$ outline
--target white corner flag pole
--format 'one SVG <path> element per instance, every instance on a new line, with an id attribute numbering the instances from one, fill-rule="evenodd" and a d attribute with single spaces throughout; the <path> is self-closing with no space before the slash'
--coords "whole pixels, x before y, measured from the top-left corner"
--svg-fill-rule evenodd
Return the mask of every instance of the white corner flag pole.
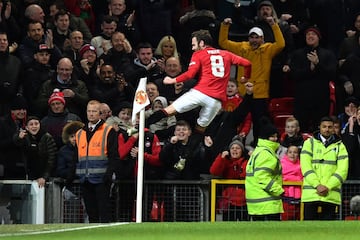
<path id="1" fill-rule="evenodd" d="M 137 195 L 136 204 L 136 223 L 141 223 L 142 221 L 142 209 L 143 189 L 143 177 L 144 171 L 143 173 L 144 159 L 144 141 L 145 115 L 145 111 L 143 108 L 140 112 L 139 134 L 138 144 L 139 142 L 138 150 L 138 160 L 137 181 L 137 192 L 136 197 Z"/>
<path id="2" fill-rule="evenodd" d="M 142 220 L 143 187 L 143 183 L 144 151 L 144 138 L 145 132 L 144 134 L 145 124 L 145 107 L 150 104 L 150 102 L 146 93 L 146 86 L 147 78 L 141 78 L 135 94 L 133 106 L 132 123 L 135 124 L 137 115 L 139 112 L 140 118 L 138 132 L 139 132 L 138 145 L 138 156 L 137 183 L 136 206 L 136 222 L 141 224 Z"/>

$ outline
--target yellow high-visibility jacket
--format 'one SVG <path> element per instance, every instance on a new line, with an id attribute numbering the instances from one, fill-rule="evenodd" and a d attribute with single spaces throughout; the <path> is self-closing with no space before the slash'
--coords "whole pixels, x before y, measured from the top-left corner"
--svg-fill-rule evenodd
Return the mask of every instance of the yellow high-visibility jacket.
<path id="1" fill-rule="evenodd" d="M 258 139 L 258 144 L 251 156 L 248 162 L 246 169 L 245 188 L 247 207 L 250 215 L 262 215 L 282 213 L 283 209 L 281 195 L 284 191 L 282 187 L 282 170 L 280 160 L 278 159 L 275 151 L 279 147 L 279 143 L 264 139 Z"/>
<path id="2" fill-rule="evenodd" d="M 335 136 L 328 146 L 325 146 L 322 142 L 318 133 L 306 140 L 303 145 L 300 158 L 301 169 L 304 177 L 301 202 L 309 202 L 318 201 L 327 202 L 340 205 L 341 201 L 341 194 L 340 190 L 342 184 L 346 179 L 348 171 L 348 154 L 346 148 L 339 137 Z M 321 196 L 317 194 L 316 187 L 320 184 L 329 188 L 329 193 L 325 196 Z"/>

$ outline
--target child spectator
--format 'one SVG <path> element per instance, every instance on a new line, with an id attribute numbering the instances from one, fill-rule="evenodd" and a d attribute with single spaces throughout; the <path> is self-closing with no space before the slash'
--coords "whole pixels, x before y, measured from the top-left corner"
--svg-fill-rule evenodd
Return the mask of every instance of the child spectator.
<path id="1" fill-rule="evenodd" d="M 299 123 L 297 119 L 293 117 L 290 117 L 286 120 L 285 125 L 285 133 L 281 136 L 280 141 L 280 146 L 277 152 L 280 160 L 283 157 L 286 152 L 288 147 L 292 145 L 297 146 L 300 148 L 302 147 L 304 141 L 303 137 L 300 132 L 300 127 Z"/>
<path id="2" fill-rule="evenodd" d="M 235 108 L 239 106 L 239 104 L 243 101 L 243 97 L 240 96 L 238 88 L 238 83 L 236 79 L 232 78 L 231 78 L 228 83 L 226 92 L 227 98 L 223 103 L 222 108 L 226 111 L 233 112 Z M 250 131 L 252 124 L 251 112 L 250 114 L 249 112 L 243 122 L 239 125 L 237 129 L 239 137 L 240 137 L 242 138 L 242 142 L 245 143 L 245 139 L 248 134 Z"/>
<path id="3" fill-rule="evenodd" d="M 283 181 L 302 181 L 303 178 L 300 166 L 299 151 L 299 147 L 292 145 L 287 148 L 286 154 L 281 158 Z M 283 186 L 284 190 L 284 199 L 283 201 L 284 213 L 282 213 L 281 218 L 283 220 L 300 220 L 300 208 L 301 190 L 301 186 Z"/>
<path id="4" fill-rule="evenodd" d="M 124 101 L 116 107 L 114 111 L 115 115 L 116 116 L 120 119 L 119 128 L 125 131 L 125 132 L 130 128 L 132 127 L 131 117 L 132 115 L 132 105 L 130 102 Z"/>
<path id="5" fill-rule="evenodd" d="M 57 163 L 55 175 L 64 179 L 71 181 L 73 177 L 73 173 L 72 170 L 74 169 L 75 163 L 73 159 L 74 155 L 75 153 L 76 155 L 75 146 L 75 136 L 76 132 L 84 126 L 84 123 L 83 123 L 79 121 L 73 121 L 68 123 L 64 126 L 64 127 L 62 131 L 62 140 L 65 145 L 61 147 L 58 153 L 57 158 Z"/>
<path id="6" fill-rule="evenodd" d="M 176 117 L 174 116 L 168 116 L 170 117 L 166 117 L 155 123 L 150 125 L 149 128 L 151 132 L 156 134 L 161 142 L 168 139 L 172 134 L 174 132 L 176 121 Z M 159 111 L 163 109 L 168 106 L 167 100 L 165 97 L 159 96 L 154 99 L 154 100 L 152 104 L 152 113 Z"/>
<path id="7" fill-rule="evenodd" d="M 237 135 L 229 145 L 229 150 L 224 151 L 218 155 L 213 163 L 210 168 L 210 173 L 213 175 L 229 179 L 240 179 L 244 180 L 246 175 L 246 171 L 245 171 L 248 160 L 244 156 L 244 146 L 240 139 Z M 223 220 L 226 221 L 248 221 L 248 216 L 245 198 L 245 191 L 244 186 L 229 186 L 224 189 L 222 193 L 222 198 L 219 204 L 219 208 L 224 211 L 223 214 Z"/>
<path id="8" fill-rule="evenodd" d="M 18 133 L 14 135 L 14 141 L 16 145 L 23 147 L 26 158 L 26 170 L 27 178 L 32 180 L 36 180 L 40 189 L 45 186 L 46 181 L 53 173 L 53 165 L 56 159 L 57 148 L 53 137 L 42 129 L 40 123 L 40 119 L 31 115 L 26 122 L 25 130 L 21 128 Z"/>

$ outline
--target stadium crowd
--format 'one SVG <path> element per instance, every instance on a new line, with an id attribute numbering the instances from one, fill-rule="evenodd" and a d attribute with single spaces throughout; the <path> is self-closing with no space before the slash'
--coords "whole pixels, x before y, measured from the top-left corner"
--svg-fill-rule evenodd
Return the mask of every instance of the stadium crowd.
<path id="1" fill-rule="evenodd" d="M 358 65 L 360 53 L 360 1 L 322 0 L 243 0 L 111 0 L 107 1 L 67 0 L 44 1 L 40 0 L 0 1 L 0 179 L 36 179 L 41 187 L 50 177 L 63 177 L 68 185 L 77 178 L 86 182 L 88 178 L 82 159 L 85 155 L 81 129 L 88 133 L 87 138 L 106 139 L 105 150 L 109 164 L 98 161 L 97 169 L 107 168 L 89 184 L 108 183 L 115 179 L 134 179 L 136 175 L 138 146 L 137 125 L 131 123 L 132 103 L 140 78 L 147 77 L 146 91 L 151 103 L 146 110 L 147 126 L 145 133 L 145 179 L 195 180 L 211 174 L 226 178 L 245 179 L 254 169 L 247 168 L 247 163 L 255 161 L 257 148 L 271 145 L 267 141 L 280 142 L 271 152 L 273 160 L 283 163 L 283 168 L 294 167 L 295 173 L 288 169 L 284 172 L 295 175 L 295 181 L 302 180 L 299 159 L 307 153 L 300 153 L 307 133 L 317 140 L 331 138 L 332 143 L 325 143 L 326 147 L 339 142 L 344 144 L 349 154 L 349 173 L 347 179 L 360 180 L 360 164 L 356 161 L 360 156 L 360 91 Z M 189 80 L 166 84 L 166 79 L 174 79 L 191 68 L 192 49 L 195 51 L 191 33 L 201 29 L 208 30 L 213 41 L 212 47 L 227 50 L 251 62 L 251 75 L 247 74 L 248 62 L 234 71 L 223 96 L 218 96 L 215 100 L 222 99 L 221 109 L 211 121 L 199 131 L 197 118 L 205 113 L 200 107 L 174 115 L 168 111 L 178 98 L 201 82 L 202 73 Z M 269 126 L 271 118 L 268 108 L 271 98 L 292 97 L 294 101 L 293 117 L 286 120 L 284 133 Z M 300 198 L 299 189 L 281 189 L 281 183 L 276 192 L 277 196 L 285 194 L 289 202 Z M 319 127 L 330 113 L 334 115 L 328 136 Z M 331 111 L 329 82 L 335 83 L 336 95 L 336 108 Z M 320 186 L 319 195 L 327 197 L 330 186 Z M 89 196 L 93 191 L 108 191 L 84 186 Z M 226 189 L 227 193 L 245 194 L 243 190 Z M 237 199 L 235 205 L 245 207 L 245 199 Z M 281 167 L 274 169 L 276 180 L 281 174 Z M 257 181 L 249 180 L 250 188 L 257 188 Z M 347 175 L 341 172 L 339 181 L 343 182 Z M 249 214 L 257 216 L 251 203 Z M 306 174 L 311 163 L 301 169 Z M 331 203 L 340 204 L 336 195 Z M 313 178 L 308 184 L 316 188 Z M 331 187 L 340 186 L 332 181 Z M 219 67 L 212 72 L 218 75 Z M 160 120 L 153 121 L 161 113 Z M 109 221 L 107 215 L 101 221 Z"/>

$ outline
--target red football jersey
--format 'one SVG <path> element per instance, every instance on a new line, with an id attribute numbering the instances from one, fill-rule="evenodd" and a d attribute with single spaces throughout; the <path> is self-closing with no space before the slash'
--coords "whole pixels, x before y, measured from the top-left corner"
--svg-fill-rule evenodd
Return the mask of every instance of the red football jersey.
<path id="1" fill-rule="evenodd" d="M 176 82 L 181 82 L 185 81 L 189 79 L 193 79 L 198 73 L 198 84 L 193 88 L 211 97 L 224 101 L 226 100 L 226 90 L 228 82 L 230 75 L 230 71 L 231 65 L 239 65 L 244 66 L 244 74 L 246 78 L 250 78 L 251 68 L 251 63 L 249 60 L 245 59 L 225 50 L 215 49 L 216 48 L 207 47 L 207 48 L 200 50 L 194 52 L 191 59 L 187 72 L 185 72 L 176 78 Z"/>

